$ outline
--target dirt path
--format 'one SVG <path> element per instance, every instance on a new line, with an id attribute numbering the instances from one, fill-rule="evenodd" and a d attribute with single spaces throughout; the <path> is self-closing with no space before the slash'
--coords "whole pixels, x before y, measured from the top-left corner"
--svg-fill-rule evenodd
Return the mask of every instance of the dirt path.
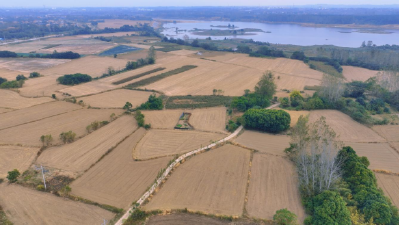
<path id="1" fill-rule="evenodd" d="M 226 137 L 205 147 L 197 149 L 182 155 L 167 167 L 165 171 L 160 178 L 158 178 L 148 191 L 144 193 L 142 197 L 136 202 L 136 206 L 132 206 L 115 224 L 116 225 L 123 225 L 123 221 L 125 221 L 129 216 L 131 211 L 132 211 L 136 208 L 142 205 L 145 200 L 147 199 L 169 174 L 174 167 L 183 160 L 197 153 L 216 146 L 221 143 L 228 141 L 235 137 L 242 131 L 243 127 L 244 126 L 239 126 L 233 133 Z M 271 109 L 276 107 L 280 105 L 280 103 L 276 103 L 266 108 L 267 109 Z"/>

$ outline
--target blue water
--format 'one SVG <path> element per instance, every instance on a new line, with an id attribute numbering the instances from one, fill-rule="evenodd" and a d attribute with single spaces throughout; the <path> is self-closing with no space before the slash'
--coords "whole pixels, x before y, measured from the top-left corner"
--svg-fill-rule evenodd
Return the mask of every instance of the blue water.
<path id="1" fill-rule="evenodd" d="M 191 32 L 194 28 L 203 29 L 229 29 L 227 28 L 211 27 L 210 25 L 216 26 L 221 25 L 227 26 L 229 24 L 234 24 L 238 29 L 245 28 L 257 28 L 266 32 L 250 32 L 256 35 L 222 36 L 212 36 L 211 38 L 215 40 L 221 40 L 225 38 L 233 38 L 252 39 L 255 41 L 267 42 L 277 44 L 290 44 L 303 46 L 320 45 L 332 45 L 344 47 L 360 47 L 363 41 L 367 42 L 370 41 L 377 45 L 392 44 L 399 44 L 399 30 L 379 30 L 381 31 L 390 32 L 390 34 L 364 33 L 354 32 L 360 29 L 336 28 L 325 28 L 305 27 L 293 24 L 272 24 L 248 22 L 234 22 L 212 21 L 193 21 L 189 23 L 165 23 L 163 26 L 164 29 L 162 33 L 170 37 L 179 38 L 183 38 L 184 35 L 188 35 L 192 39 L 204 39 L 209 36 L 195 35 Z M 187 30 L 176 33 L 176 27 L 180 30 Z M 272 33 L 265 33 L 268 31 Z"/>
<path id="2" fill-rule="evenodd" d="M 120 45 L 113 48 L 107 50 L 99 54 L 99 56 L 109 56 L 111 55 L 124 53 L 129 52 L 140 50 L 140 48 L 136 48 L 131 46 L 121 45 Z"/>

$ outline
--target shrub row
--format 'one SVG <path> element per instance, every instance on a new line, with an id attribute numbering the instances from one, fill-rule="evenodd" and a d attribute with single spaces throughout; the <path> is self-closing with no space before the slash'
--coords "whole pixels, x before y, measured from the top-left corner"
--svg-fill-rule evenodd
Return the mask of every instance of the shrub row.
<path id="1" fill-rule="evenodd" d="M 114 85 L 118 85 L 123 83 L 128 82 L 135 79 L 142 77 L 149 74 L 164 70 L 166 68 L 162 67 L 158 67 L 158 68 L 141 73 L 136 75 L 125 78 L 115 82 L 113 82 Z"/>

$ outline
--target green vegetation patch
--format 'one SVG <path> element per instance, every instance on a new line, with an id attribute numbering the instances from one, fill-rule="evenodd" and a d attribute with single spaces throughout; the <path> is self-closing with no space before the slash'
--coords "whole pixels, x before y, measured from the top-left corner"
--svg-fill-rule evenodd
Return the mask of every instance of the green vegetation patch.
<path id="1" fill-rule="evenodd" d="M 181 67 L 152 77 L 138 81 L 128 85 L 127 88 L 135 88 L 153 83 L 163 79 L 167 77 L 175 75 L 189 70 L 193 69 L 197 67 L 196 65 L 186 65 Z"/>
<path id="2" fill-rule="evenodd" d="M 314 69 L 314 67 L 316 68 L 315 69 L 324 73 L 338 77 L 343 78 L 343 77 L 342 73 L 339 73 L 334 67 L 323 62 L 310 60 L 309 62 L 310 66 L 310 68 Z M 314 66 L 312 66 L 313 64 Z"/>
<path id="3" fill-rule="evenodd" d="M 118 85 L 123 83 L 128 82 L 135 79 L 142 77 L 149 74 L 164 70 L 166 68 L 162 67 L 158 67 L 158 68 L 141 73 L 136 75 L 125 78 L 115 82 L 113 82 L 114 85 Z"/>
<path id="4" fill-rule="evenodd" d="M 89 82 L 92 80 L 92 77 L 86 74 L 77 73 L 75 74 L 68 74 L 58 78 L 57 80 L 60 84 L 67 85 L 73 85 L 82 83 Z"/>
<path id="5" fill-rule="evenodd" d="M 227 106 L 231 105 L 232 97 L 228 96 L 219 96 L 215 95 L 209 96 L 192 96 L 188 95 L 190 96 L 175 96 L 169 97 L 166 103 L 166 108 L 168 109 L 189 108 L 201 108 L 208 107 L 223 106 Z"/>

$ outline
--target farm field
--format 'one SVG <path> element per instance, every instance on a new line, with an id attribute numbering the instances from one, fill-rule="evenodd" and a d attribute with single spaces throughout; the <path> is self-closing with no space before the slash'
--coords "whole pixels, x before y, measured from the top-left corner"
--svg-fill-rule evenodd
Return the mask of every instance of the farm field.
<path id="1" fill-rule="evenodd" d="M 8 81 L 15 80 L 18 75 L 24 75 L 25 77 L 29 77 L 29 73 L 6 69 L 4 68 L 0 68 L 0 77 L 7 79 Z"/>
<path id="2" fill-rule="evenodd" d="M 107 156 L 82 176 L 71 184 L 72 194 L 76 196 L 80 196 L 98 203 L 110 205 L 120 208 L 126 209 L 135 201 L 141 197 L 141 196 L 152 183 L 161 169 L 167 166 L 168 161 L 172 159 L 171 157 L 165 157 L 153 160 L 143 161 L 134 161 L 132 157 L 132 150 L 145 133 L 145 129 L 141 128 L 134 133 L 121 143 Z"/>
<path id="3" fill-rule="evenodd" d="M 0 130 L 11 127 L 39 120 L 49 117 L 61 114 L 80 109 L 82 109 L 82 107 L 76 104 L 66 102 L 62 101 L 54 101 L 56 102 L 51 102 L 38 105 L 5 113 L 1 115 L 0 126 Z"/>
<path id="4" fill-rule="evenodd" d="M 132 20 L 114 19 L 105 19 L 104 22 L 99 22 L 97 26 L 99 29 L 103 29 L 107 27 L 110 28 L 119 28 L 124 25 L 136 26 L 136 25 L 148 23 L 150 25 L 153 23 L 150 21 L 140 21 Z"/>
<path id="5" fill-rule="evenodd" d="M 185 153 L 207 145 L 211 144 L 212 141 L 217 141 L 221 139 L 227 135 L 222 134 L 202 132 L 194 131 L 182 130 L 157 130 L 153 129 L 148 131 L 144 137 L 143 137 L 136 147 L 134 151 L 134 157 L 140 159 L 146 159 L 151 158 Z"/>
<path id="6" fill-rule="evenodd" d="M 13 170 L 13 169 L 17 169 L 22 172 L 29 168 L 29 167 L 35 158 L 39 149 L 40 148 L 30 148 L 15 146 L 6 145 L 4 146 L 0 146 L 0 157 L 2 162 L 0 165 L 0 178 L 4 178 L 7 176 L 7 172 Z"/>
<path id="7" fill-rule="evenodd" d="M 309 115 L 311 113 L 308 111 L 299 111 L 287 110 L 283 110 L 289 113 L 291 118 L 290 127 L 294 127 L 295 126 L 297 122 L 299 117 L 302 116 L 304 117 Z"/>
<path id="8" fill-rule="evenodd" d="M 0 97 L 1 95 L 0 102 L 0 106 L 6 108 L 16 109 L 20 109 L 25 108 L 44 103 L 54 101 L 53 99 L 48 97 L 34 98 L 28 98 L 20 96 L 18 93 L 10 90 L 6 90 L 0 89 Z"/>
<path id="9" fill-rule="evenodd" d="M 219 225 L 230 224 L 229 222 L 203 216 L 199 215 L 189 214 L 178 213 L 174 214 L 162 215 L 151 216 L 146 224 L 149 225 L 188 225 L 186 224 L 195 225 Z"/>
<path id="10" fill-rule="evenodd" d="M 369 169 L 376 169 L 387 170 L 395 173 L 399 173 L 399 155 L 392 149 L 388 143 L 358 143 L 344 142 L 345 146 L 349 146 L 353 148 L 359 156 L 366 156 L 370 162 Z"/>
<path id="11" fill-rule="evenodd" d="M 389 142 L 394 142 L 399 141 L 399 125 L 376 125 L 371 128 L 378 133 L 378 134 L 384 138 Z"/>
<path id="12" fill-rule="evenodd" d="M 191 113 L 193 113 L 192 114 L 189 119 L 189 123 L 193 126 L 195 130 L 202 131 L 207 131 L 220 132 L 225 133 L 226 116 L 227 112 L 225 107 L 214 107 L 210 108 L 197 109 L 189 110 L 185 110 L 185 112 L 187 111 Z"/>
<path id="13" fill-rule="evenodd" d="M 241 145 L 258 151 L 262 153 L 266 153 L 276 155 L 285 156 L 284 149 L 290 147 L 289 143 L 290 141 L 290 136 L 284 135 L 277 135 L 266 133 L 256 132 L 258 131 L 245 130 L 240 136 L 236 138 L 235 142 Z"/>
<path id="14" fill-rule="evenodd" d="M 342 73 L 344 77 L 348 82 L 355 81 L 365 81 L 372 77 L 373 77 L 380 71 L 371 70 L 363 68 L 350 66 L 342 66 L 343 70 Z"/>
<path id="15" fill-rule="evenodd" d="M 0 58 L 0 68 L 9 70 L 18 71 L 25 73 L 28 73 L 42 70 L 57 66 L 72 61 L 68 59 L 53 59 L 31 58 Z"/>
<path id="16" fill-rule="evenodd" d="M 165 129 L 172 129 L 175 127 L 178 122 L 180 117 L 184 111 L 184 110 L 179 109 L 177 110 L 170 110 L 150 111 L 142 111 L 142 112 L 145 116 L 145 122 L 151 124 L 152 128 Z"/>
<path id="17" fill-rule="evenodd" d="M 238 216 L 242 214 L 246 189 L 250 158 L 250 152 L 239 147 L 227 144 L 221 147 L 199 155 L 191 159 L 177 168 L 163 186 L 144 208 L 146 210 L 152 210 L 159 209 L 163 210 L 172 209 L 182 209 L 186 208 L 192 211 L 198 211 L 221 215 L 231 215 Z"/>
<path id="18" fill-rule="evenodd" d="M 139 50 L 122 54 L 118 54 L 117 58 L 119 59 L 136 60 L 140 59 L 141 58 L 146 58 L 148 55 L 148 50 L 146 49 L 141 49 L 143 50 Z M 158 52 L 157 53 L 158 55 Z"/>
<path id="19" fill-rule="evenodd" d="M 72 143 L 46 149 L 38 158 L 37 162 L 50 167 L 76 172 L 82 172 L 86 170 L 100 159 L 106 152 L 114 147 L 132 133 L 137 128 L 137 124 L 135 120 L 132 116 L 122 116 L 109 124 L 76 141 Z"/>
<path id="20" fill-rule="evenodd" d="M 253 157 L 250 182 L 248 193 L 248 199 L 246 207 L 247 211 L 251 217 L 267 219 L 272 220 L 275 213 L 278 209 L 286 208 L 297 215 L 299 224 L 305 219 L 305 212 L 301 203 L 300 195 L 297 184 L 296 175 L 297 175 L 292 162 L 284 158 L 280 157 L 256 153 Z"/>
<path id="21" fill-rule="evenodd" d="M 391 199 L 393 204 L 398 207 L 399 207 L 399 177 L 398 175 L 394 175 L 379 173 L 375 173 L 376 179 L 377 177 L 378 187 L 379 187 L 383 190 L 384 194 Z"/>
<path id="22" fill-rule="evenodd" d="M 0 114 L 8 112 L 13 111 L 13 109 L 5 108 L 0 108 Z"/>
<path id="23" fill-rule="evenodd" d="M 347 115 L 341 112 L 334 110 L 315 110 L 310 113 L 309 121 L 313 122 L 317 120 L 322 116 L 326 117 L 326 122 L 336 133 L 340 137 L 338 137 L 341 141 L 348 142 L 385 142 L 385 139 L 380 136 L 371 129 L 355 121 Z"/>
<path id="24" fill-rule="evenodd" d="M 41 135 L 51 134 L 53 138 L 53 144 L 58 144 L 62 142 L 58 138 L 60 133 L 70 131 L 70 130 L 76 133 L 76 138 L 83 136 L 87 133 L 86 126 L 95 121 L 100 121 L 109 120 L 112 113 L 119 115 L 123 113 L 123 110 L 113 109 L 82 109 L 55 116 L 19 126 L 6 129 L 0 131 L 0 144 L 11 144 L 15 145 L 19 144 L 29 146 L 41 146 L 42 144 L 39 139 Z"/>
<path id="25" fill-rule="evenodd" d="M 52 94 L 56 94 L 58 98 L 59 97 L 60 97 L 57 91 L 65 88 L 69 86 L 59 84 L 56 80 L 58 78 L 51 76 L 45 76 L 43 77 L 42 77 L 31 79 L 26 80 L 22 88 L 19 88 L 19 89 L 21 96 L 31 97 L 35 97 L 52 96 Z"/>
<path id="26" fill-rule="evenodd" d="M 76 100 L 82 100 L 86 105 L 90 105 L 91 107 L 106 108 L 122 108 L 126 102 L 130 102 L 134 108 L 147 101 L 152 92 L 139 91 L 123 89 L 115 90 L 94 95 L 79 98 Z"/>
<path id="27" fill-rule="evenodd" d="M 114 214 L 98 207 L 62 198 L 49 193 L 46 193 L 22 187 L 18 185 L 10 185 L 2 184 L 0 187 L 0 201 L 8 219 L 15 224 L 23 224 L 46 225 L 58 224 L 62 225 L 97 224 L 101 224 L 104 219 L 109 220 L 113 218 Z"/>

